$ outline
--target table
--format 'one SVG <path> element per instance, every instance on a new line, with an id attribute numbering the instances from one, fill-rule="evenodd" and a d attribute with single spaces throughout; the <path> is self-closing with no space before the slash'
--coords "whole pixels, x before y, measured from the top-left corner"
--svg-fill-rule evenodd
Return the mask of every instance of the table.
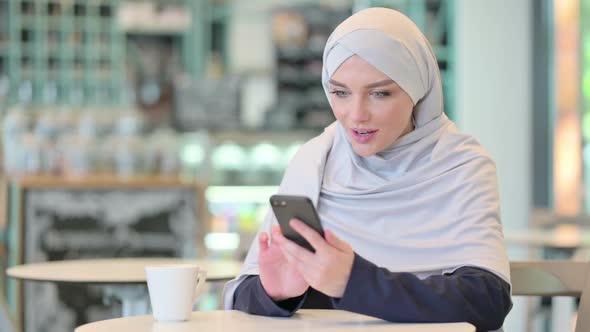
<path id="1" fill-rule="evenodd" d="M 223 281 L 232 279 L 240 272 L 242 263 L 237 261 L 196 260 L 175 258 L 112 258 L 110 259 L 91 259 L 77 260 L 55 261 L 18 265 L 7 269 L 7 275 L 14 278 L 37 281 L 110 284 L 121 283 L 146 283 L 146 278 L 144 268 L 149 265 L 174 264 L 196 264 L 203 267 L 207 272 L 207 281 Z"/>
<path id="2" fill-rule="evenodd" d="M 531 248 L 554 249 L 564 249 L 573 251 L 586 248 L 590 248 L 590 229 L 573 224 L 560 224 L 549 228 L 533 227 L 521 230 L 504 229 L 504 238 L 506 244 Z M 571 317 L 575 314 L 575 299 L 570 297 L 553 297 L 551 303 L 551 316 L 552 326 L 560 330 L 570 330 L 573 326 Z"/>
<path id="3" fill-rule="evenodd" d="M 475 327 L 469 323 L 419 324 L 407 324 L 391 323 L 375 318 L 350 312 L 337 310 L 310 310 L 304 309 L 298 311 L 292 318 L 269 317 L 252 315 L 237 311 L 213 311 L 193 312 L 189 321 L 177 323 L 157 323 L 151 315 L 121 318 L 95 322 L 78 327 L 74 332 L 112 332 L 116 331 L 135 332 L 189 332 L 200 331 L 217 332 L 236 331 L 245 332 L 278 331 L 284 332 L 295 331 L 365 331 L 372 332 L 376 331 L 401 332 L 475 332 Z"/>
<path id="4" fill-rule="evenodd" d="M 540 228 L 531 228 L 523 230 L 504 230 L 504 240 L 508 244 L 537 247 L 543 247 L 569 249 L 575 249 L 583 247 L 590 247 L 590 229 L 569 224 L 563 224 L 548 229 Z"/>
<path id="5" fill-rule="evenodd" d="M 240 272 L 243 263 L 236 261 L 197 260 L 173 258 L 114 258 L 110 259 L 96 259 L 57 261 L 19 265 L 7 269 L 7 275 L 14 278 L 33 281 L 75 283 L 96 284 L 110 285 L 106 290 L 108 294 L 119 298 L 122 303 L 123 316 L 129 316 L 148 313 L 148 304 L 145 289 L 146 278 L 144 268 L 149 265 L 176 264 L 196 264 L 203 267 L 207 272 L 207 281 L 224 281 L 232 279 Z"/>

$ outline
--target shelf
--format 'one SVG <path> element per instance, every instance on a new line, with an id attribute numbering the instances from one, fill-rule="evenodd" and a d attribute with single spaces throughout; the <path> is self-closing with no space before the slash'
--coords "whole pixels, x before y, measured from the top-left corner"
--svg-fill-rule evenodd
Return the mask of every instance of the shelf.
<path id="1" fill-rule="evenodd" d="M 304 48 L 276 48 L 277 56 L 279 61 L 283 59 L 296 61 L 305 60 L 312 58 L 321 60 L 323 54 L 323 50 L 315 50 Z"/>
<path id="2" fill-rule="evenodd" d="M 34 28 L 34 17 L 30 15 L 24 15 L 20 17 L 20 27 L 17 28 L 20 28 L 22 30 L 33 30 Z"/>
<path id="3" fill-rule="evenodd" d="M 313 85 L 321 86 L 321 76 L 302 74 L 297 75 L 296 77 L 282 76 L 279 74 L 277 78 L 279 84 L 286 84 L 300 86 L 315 86 Z"/>
<path id="4" fill-rule="evenodd" d="M 122 31 L 128 35 L 163 36 L 181 36 L 189 31 L 183 29 L 182 30 L 178 29 L 166 29 L 155 27 L 135 27 L 133 28 L 128 28 Z"/>
<path id="5" fill-rule="evenodd" d="M 20 66 L 9 72 L 10 78 L 17 86 L 24 77 L 32 81 L 32 103 L 42 103 L 43 91 L 47 85 L 56 83 L 60 86 L 74 87 L 71 81 L 74 77 L 80 79 L 81 89 L 88 86 L 101 85 L 100 78 L 96 73 L 102 63 L 108 63 L 109 67 L 121 69 L 125 63 L 123 35 L 116 28 L 116 9 L 119 5 L 119 0 L 102 0 L 98 1 L 74 0 L 65 2 L 60 0 L 10 0 L 16 9 L 8 20 L 8 11 L 1 11 L 0 23 L 2 29 L 16 32 L 15 38 L 6 47 L 6 62 Z M 109 94 L 112 101 L 122 101 L 123 89 L 118 89 Z M 94 92 L 83 96 L 78 102 L 83 104 L 95 102 Z M 118 86 L 122 86 L 125 79 L 124 70 L 118 70 L 116 75 L 107 74 L 116 77 Z M 45 75 L 46 70 L 51 70 L 57 82 L 46 82 Z M 19 100 L 17 88 L 10 92 L 11 103 Z M 56 103 L 68 102 L 66 93 L 60 94 Z M 5 72 L 7 67 L 3 64 Z"/>
<path id="6" fill-rule="evenodd" d="M 330 111 L 331 109 L 330 105 L 327 99 L 323 98 L 321 101 L 317 100 L 313 100 L 306 98 L 305 100 L 301 100 L 299 104 L 296 106 L 299 108 L 317 109 L 321 109 L 326 111 Z"/>
<path id="7" fill-rule="evenodd" d="M 254 203 L 267 204 L 270 196 L 277 193 L 278 189 L 278 186 L 209 186 L 205 191 L 205 197 L 209 203 Z"/>
<path id="8" fill-rule="evenodd" d="M 106 174 L 104 175 L 92 175 L 80 177 L 55 176 L 47 175 L 35 175 L 15 177 L 8 177 L 7 181 L 11 183 L 27 189 L 50 189 L 54 188 L 75 189 L 83 189 L 87 188 L 100 189 L 106 189 L 117 188 L 121 189 L 132 188 L 149 188 L 172 187 L 194 188 L 201 185 L 192 181 L 188 181 L 176 176 L 157 176 L 147 175 L 143 176 L 139 175 L 127 178 L 118 177 L 114 175 Z"/>
<path id="9" fill-rule="evenodd" d="M 36 49 L 34 44 L 30 42 L 25 42 L 27 43 L 22 42 L 24 43 L 21 43 L 21 58 L 23 57 L 27 57 L 32 58 L 37 56 L 38 54 L 38 50 Z"/>
<path id="10" fill-rule="evenodd" d="M 449 57 L 449 52 L 448 47 L 444 46 L 434 46 L 433 49 L 438 61 L 448 61 Z"/>
<path id="11" fill-rule="evenodd" d="M 62 23 L 67 23 L 66 17 L 64 16 L 50 16 L 48 17 L 47 18 L 47 24 L 48 28 L 53 29 L 59 28 L 64 24 Z"/>
<path id="12" fill-rule="evenodd" d="M 215 4 L 211 10 L 211 20 L 214 21 L 219 21 L 223 22 L 223 21 L 231 18 L 233 11 L 231 7 L 231 5 L 225 4 L 222 5 L 220 4 L 216 5 Z"/>
<path id="13" fill-rule="evenodd" d="M 223 130 L 210 132 L 211 140 L 216 143 L 221 143 L 230 141 L 233 142 L 239 142 L 240 144 L 249 145 L 265 142 L 271 142 L 277 145 L 291 144 L 297 142 L 304 142 L 321 133 L 321 131 L 311 130 L 266 131 L 255 130 L 249 131 L 243 127 L 240 131 L 237 130 L 233 131 Z"/>

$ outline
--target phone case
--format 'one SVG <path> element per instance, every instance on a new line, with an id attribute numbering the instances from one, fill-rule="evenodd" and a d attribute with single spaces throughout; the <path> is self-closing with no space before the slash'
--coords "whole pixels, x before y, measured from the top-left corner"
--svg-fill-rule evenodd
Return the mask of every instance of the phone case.
<path id="1" fill-rule="evenodd" d="M 287 238 L 291 240 L 313 252 L 316 252 L 311 245 L 298 233 L 289 226 L 289 221 L 294 218 L 296 218 L 302 221 L 315 230 L 324 238 L 324 234 L 319 217 L 312 202 L 309 198 L 304 196 L 284 195 L 274 195 L 270 197 L 270 202 L 271 206 L 283 233 Z"/>

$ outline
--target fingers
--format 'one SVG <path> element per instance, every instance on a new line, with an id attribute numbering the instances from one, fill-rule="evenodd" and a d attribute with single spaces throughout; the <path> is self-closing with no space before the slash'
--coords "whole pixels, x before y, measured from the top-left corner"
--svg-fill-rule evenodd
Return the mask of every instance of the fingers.
<path id="1" fill-rule="evenodd" d="M 285 239 L 285 238 L 282 232 L 281 231 L 279 226 L 273 226 L 271 230 L 271 245 L 274 246 L 280 246 L 282 240 Z"/>
<path id="2" fill-rule="evenodd" d="M 301 221 L 297 219 L 292 219 L 289 224 L 292 228 L 305 238 L 316 251 L 324 249 L 326 246 L 326 242 L 324 238 L 316 231 Z"/>
<path id="3" fill-rule="evenodd" d="M 302 257 L 305 257 L 305 255 L 313 256 L 313 254 L 308 250 L 301 247 L 294 242 L 284 237 L 281 232 L 273 229 L 272 239 L 274 245 L 278 245 L 280 249 L 282 254 L 288 262 L 294 266 L 303 266 Z M 312 261 L 313 257 L 308 257 L 306 261 L 309 263 L 313 263 Z"/>
<path id="4" fill-rule="evenodd" d="M 348 243 L 345 242 L 336 236 L 333 232 L 329 230 L 325 230 L 325 234 L 326 240 L 330 245 L 341 251 L 349 251 L 349 247 Z"/>
<path id="5" fill-rule="evenodd" d="M 274 235 L 274 233 L 278 233 L 282 234 L 280 227 L 281 226 L 275 225 L 274 224 L 271 228 L 271 231 Z"/>
<path id="6" fill-rule="evenodd" d="M 280 238 L 283 237 L 282 233 L 279 226 L 273 226 L 271 230 L 272 237 L 272 241 L 276 241 Z"/>
<path id="7" fill-rule="evenodd" d="M 286 259 L 290 264 L 293 264 L 297 262 L 296 257 L 289 251 L 281 249 L 281 252 Z"/>
<path id="8" fill-rule="evenodd" d="M 261 232 L 258 238 L 260 251 L 265 251 L 267 250 L 269 246 L 268 241 L 269 241 L 269 237 L 267 233 L 265 232 Z"/>
<path id="9" fill-rule="evenodd" d="M 291 260 L 300 261 L 312 265 L 315 263 L 315 255 L 310 251 L 300 246 L 294 242 L 286 238 L 282 234 L 276 239 L 279 245 L 283 254 Z"/>

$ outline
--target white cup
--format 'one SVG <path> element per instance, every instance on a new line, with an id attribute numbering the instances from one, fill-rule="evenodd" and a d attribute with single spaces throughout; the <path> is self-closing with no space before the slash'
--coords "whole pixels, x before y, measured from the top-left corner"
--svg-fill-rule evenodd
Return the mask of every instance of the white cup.
<path id="1" fill-rule="evenodd" d="M 204 288 L 206 277 L 206 271 L 200 269 L 197 265 L 182 264 L 180 265 L 169 265 L 147 266 L 145 268 L 149 294 L 153 315 L 156 320 L 161 322 L 184 321 L 189 319 L 192 309 L 194 303 Z"/>

